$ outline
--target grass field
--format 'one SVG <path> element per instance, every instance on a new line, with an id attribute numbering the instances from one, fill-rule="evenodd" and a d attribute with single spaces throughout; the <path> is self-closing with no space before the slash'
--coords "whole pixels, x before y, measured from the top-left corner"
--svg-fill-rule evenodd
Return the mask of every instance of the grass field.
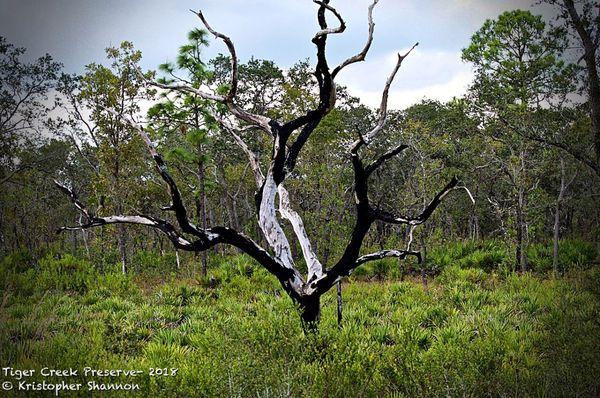
<path id="1" fill-rule="evenodd" d="M 156 279 L 123 277 L 117 271 L 97 273 L 89 263 L 67 256 L 60 260 L 41 261 L 38 269 L 3 268 L 0 316 L 0 366 L 37 370 L 27 381 L 59 382 L 65 378 L 40 376 L 41 368 L 79 369 L 79 375 L 68 378 L 68 382 L 137 383 L 140 390 L 122 394 L 157 397 L 368 397 L 372 396 L 417 397 L 541 396 L 588 397 L 600 395 L 600 271 L 596 268 L 570 271 L 560 279 L 542 275 L 501 274 L 449 265 L 425 289 L 418 280 L 389 280 L 378 282 L 357 278 L 344 284 L 344 321 L 340 329 L 336 322 L 336 296 L 331 292 L 325 296 L 319 334 L 304 335 L 293 304 L 270 275 L 238 258 L 226 259 L 214 272 L 214 283 L 171 275 Z M 144 370 L 140 376 L 83 377 L 83 368 Z M 167 368 L 168 375 L 148 375 L 150 368 Z M 88 390 L 63 393 L 59 396 L 89 396 Z M 53 396 L 53 391 L 36 391 L 26 396 Z M 113 392 L 98 392 L 96 396 L 114 396 Z M 1 381 L 17 381 L 2 373 Z M 5 395 L 25 396 L 13 390 Z M 170 376 L 171 368 L 178 368 L 176 375 Z"/>

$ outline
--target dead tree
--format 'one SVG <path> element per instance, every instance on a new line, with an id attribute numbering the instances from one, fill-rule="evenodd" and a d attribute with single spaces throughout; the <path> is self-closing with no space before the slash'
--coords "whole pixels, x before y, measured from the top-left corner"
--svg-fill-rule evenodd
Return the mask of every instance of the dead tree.
<path id="1" fill-rule="evenodd" d="M 318 83 L 318 106 L 293 120 L 281 121 L 248 112 L 236 103 L 236 92 L 238 84 L 238 60 L 234 45 L 230 38 L 216 31 L 209 25 L 201 12 L 196 13 L 208 31 L 226 44 L 231 60 L 231 73 L 228 91 L 224 94 L 217 94 L 205 88 L 194 88 L 182 81 L 171 84 L 151 83 L 156 87 L 190 93 L 225 106 L 229 113 L 227 117 L 215 117 L 224 131 L 229 133 L 248 158 L 256 184 L 256 210 L 259 227 L 270 248 L 264 248 L 244 234 L 231 228 L 219 226 L 202 229 L 191 222 L 176 183 L 171 176 L 163 159 L 140 124 L 126 118 L 121 119 L 138 131 L 150 152 L 158 172 L 168 189 L 172 203 L 162 209 L 173 213 L 176 223 L 148 215 L 117 215 L 99 218 L 80 202 L 72 189 L 61 183 L 55 182 L 82 214 L 87 223 L 61 230 L 85 229 L 112 224 L 139 224 L 154 228 L 166 235 L 177 249 L 195 252 L 205 251 L 219 244 L 233 245 L 249 255 L 278 279 L 282 287 L 298 306 L 303 325 L 315 328 L 320 312 L 320 297 L 359 266 L 367 262 L 388 257 L 420 256 L 419 252 L 411 249 L 411 241 L 406 248 L 397 250 L 383 250 L 372 254 L 360 255 L 363 241 L 373 223 L 378 221 L 407 226 L 412 231 L 429 218 L 449 192 L 457 188 L 457 178 L 452 178 L 418 215 L 413 216 L 392 214 L 372 206 L 369 199 L 369 177 L 387 161 L 398 155 L 409 147 L 403 144 L 396 146 L 376 159 L 368 162 L 361 158 L 360 151 L 376 139 L 386 124 L 388 97 L 390 87 L 404 59 L 416 45 L 403 55 L 398 54 L 397 62 L 384 87 L 376 124 L 369 132 L 357 132 L 357 139 L 347 149 L 354 173 L 355 223 L 344 252 L 331 268 L 326 270 L 315 254 L 300 215 L 293 209 L 285 184 L 286 178 L 293 172 L 303 148 L 320 122 L 334 108 L 336 101 L 335 78 L 343 69 L 355 63 L 364 61 L 372 43 L 374 30 L 373 10 L 379 0 L 375 0 L 368 9 L 368 39 L 360 52 L 331 69 L 326 58 L 326 46 L 329 36 L 344 32 L 346 25 L 341 15 L 329 4 L 329 0 L 315 1 L 318 6 L 317 17 L 320 29 L 312 39 L 317 51 L 317 62 L 314 74 Z M 260 130 L 272 139 L 272 150 L 267 169 L 263 171 L 258 158 L 244 141 L 243 134 L 254 129 Z M 296 266 L 289 241 L 280 222 L 280 217 L 290 223 L 308 268 L 307 276 L 302 275 Z M 336 27 L 329 27 L 326 18 L 328 12 L 337 19 Z"/>

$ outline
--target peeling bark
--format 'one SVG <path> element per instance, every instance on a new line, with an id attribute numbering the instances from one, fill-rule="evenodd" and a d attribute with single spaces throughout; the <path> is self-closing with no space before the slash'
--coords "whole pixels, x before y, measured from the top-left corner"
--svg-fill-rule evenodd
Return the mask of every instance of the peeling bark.
<path id="1" fill-rule="evenodd" d="M 309 282 L 322 276 L 323 272 L 323 267 L 313 250 L 302 220 L 298 213 L 291 208 L 289 201 L 289 195 L 286 189 L 281 184 L 278 188 L 278 192 L 280 200 L 280 206 L 279 210 L 282 216 L 291 223 L 302 250 L 304 258 L 307 264 L 308 272 L 307 282 Z"/>

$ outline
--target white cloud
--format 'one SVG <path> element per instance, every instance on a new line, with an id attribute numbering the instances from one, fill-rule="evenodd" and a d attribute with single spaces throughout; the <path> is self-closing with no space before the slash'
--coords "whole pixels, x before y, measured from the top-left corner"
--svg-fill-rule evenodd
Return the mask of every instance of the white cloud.
<path id="1" fill-rule="evenodd" d="M 464 94 L 472 80 L 471 68 L 460 60 L 460 53 L 445 51 L 428 51 L 416 48 L 405 60 L 390 90 L 389 107 L 401 109 L 418 102 L 425 98 L 446 101 Z M 373 58 L 362 64 L 349 66 L 338 78 L 341 84 L 346 85 L 352 94 L 359 97 L 367 106 L 378 107 L 381 100 L 381 94 L 387 78 L 394 67 L 397 57 L 397 53 L 389 53 L 384 56 Z"/>

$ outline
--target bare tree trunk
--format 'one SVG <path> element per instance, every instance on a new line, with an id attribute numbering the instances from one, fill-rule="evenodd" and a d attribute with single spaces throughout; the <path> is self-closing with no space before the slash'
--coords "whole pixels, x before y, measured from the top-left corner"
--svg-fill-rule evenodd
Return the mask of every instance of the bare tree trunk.
<path id="1" fill-rule="evenodd" d="M 528 235 L 526 215 L 526 191 L 524 186 L 526 179 L 527 168 L 526 159 L 526 150 L 522 145 L 520 152 L 520 169 L 518 173 L 516 173 L 515 183 L 516 183 L 518 192 L 517 207 L 517 261 L 520 267 L 520 271 L 525 273 L 528 269 L 527 248 Z"/>
<path id="2" fill-rule="evenodd" d="M 516 211 L 516 230 L 517 234 L 516 239 L 516 259 L 517 265 L 521 272 L 527 272 L 527 262 L 525 244 L 525 224 L 523 211 L 524 201 L 524 193 L 522 188 L 519 188 L 517 208 Z"/>
<path id="3" fill-rule="evenodd" d="M 562 188 L 559 194 L 559 198 L 556 203 L 554 219 L 553 234 L 553 268 L 555 276 L 559 276 L 559 242 L 560 220 L 560 204 L 561 200 L 560 197 L 562 193 Z"/>
<path id="4" fill-rule="evenodd" d="M 427 226 L 425 226 L 422 231 L 420 235 L 420 247 L 422 255 L 420 264 L 421 266 L 421 277 L 424 290 L 427 291 L 428 289 L 428 283 L 426 271 L 425 267 L 427 263 L 427 251 L 426 238 L 425 236 L 427 232 Z"/>
<path id="5" fill-rule="evenodd" d="M 77 255 L 78 242 L 77 235 L 78 234 L 74 233 L 72 234 L 71 235 L 72 251 L 72 255 L 75 256 Z M 79 218 L 80 217 L 75 217 L 75 221 L 76 223 Z"/>
<path id="6" fill-rule="evenodd" d="M 126 274 L 127 269 L 126 246 L 126 233 L 124 225 L 120 224 L 117 227 L 119 254 L 120 252 L 122 274 Z M 123 214 L 123 206 L 119 199 L 117 210 L 118 214 Z"/>
<path id="7" fill-rule="evenodd" d="M 343 308 L 342 291 L 341 280 L 337 282 L 337 317 L 338 327 L 341 327 L 342 321 L 342 312 Z"/>
<path id="8" fill-rule="evenodd" d="M 559 192 L 556 203 L 555 209 L 553 233 L 553 269 L 556 277 L 559 275 L 559 271 L 560 266 L 559 261 L 559 249 L 560 227 L 560 216 L 561 206 L 564 199 L 564 196 L 569 186 L 575 177 L 575 174 L 569 182 L 566 181 L 566 177 L 564 160 L 561 156 L 560 161 L 561 175 Z"/>
<path id="9" fill-rule="evenodd" d="M 479 230 L 479 221 L 477 213 L 477 207 L 475 203 L 473 203 L 471 207 L 470 222 L 469 224 L 470 228 L 470 236 L 471 240 L 478 241 L 479 241 L 480 237 Z M 476 196 L 478 193 L 478 186 L 475 192 Z"/>
<path id="10" fill-rule="evenodd" d="M 122 274 L 126 274 L 127 261 L 126 254 L 126 244 L 125 240 L 126 238 L 125 233 L 125 229 L 123 225 L 119 225 L 118 228 L 118 243 L 121 260 L 122 268 Z"/>
<path id="11" fill-rule="evenodd" d="M 200 181 L 200 199 L 202 206 L 202 228 L 206 230 L 207 224 L 208 226 L 206 215 L 206 178 L 204 166 L 204 162 L 202 160 L 198 165 L 198 174 Z M 208 265 L 207 251 L 203 251 L 200 255 L 202 262 L 202 268 L 200 272 L 201 276 L 206 276 Z"/>
<path id="12" fill-rule="evenodd" d="M 82 235 L 82 239 L 84 243 L 84 246 L 86 251 L 86 255 L 89 260 L 90 256 L 90 251 L 88 241 L 88 232 L 87 230 L 83 230 L 81 231 Z M 80 214 L 79 220 L 79 224 L 83 223 L 82 222 L 82 218 Z"/>
<path id="13" fill-rule="evenodd" d="M 238 230 L 242 229 L 240 227 L 239 216 L 237 208 L 237 198 L 231 200 L 231 207 L 233 222 L 233 228 L 237 230 Z"/>

